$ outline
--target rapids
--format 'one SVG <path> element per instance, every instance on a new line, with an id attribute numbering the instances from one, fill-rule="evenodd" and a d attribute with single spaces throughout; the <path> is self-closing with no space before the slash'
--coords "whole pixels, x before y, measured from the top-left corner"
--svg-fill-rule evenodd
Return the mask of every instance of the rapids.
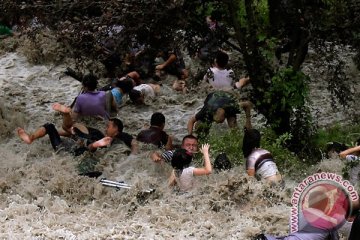
<path id="1" fill-rule="evenodd" d="M 270 188 L 261 182 L 246 176 L 243 165 L 235 167 L 230 171 L 197 178 L 197 188 L 190 194 L 179 195 L 171 191 L 167 186 L 167 177 L 170 171 L 170 166 L 154 164 L 149 158 L 152 146 L 142 146 L 140 155 L 129 155 L 129 149 L 121 145 L 99 150 L 95 153 L 95 157 L 101 161 L 97 169 L 103 171 L 103 177 L 113 180 L 121 180 L 133 185 L 131 190 L 109 188 L 101 185 L 98 180 L 79 176 L 76 169 L 77 163 L 87 156 L 75 157 L 68 155 L 57 155 L 53 151 L 47 137 L 28 145 L 20 141 L 16 134 L 16 127 L 21 126 L 30 132 L 47 122 L 52 122 L 61 127 L 61 116 L 51 109 L 51 105 L 54 101 L 69 105 L 81 89 L 80 82 L 62 74 L 67 65 L 31 65 L 25 56 L 18 52 L 4 53 L 0 58 L 0 159 L 0 239 L 248 239 L 257 234 L 263 232 L 279 235 L 286 235 L 289 229 L 290 200 L 292 189 L 297 183 L 288 175 L 285 189 Z M 166 117 L 165 131 L 174 136 L 175 143 L 179 144 L 186 131 L 187 119 L 201 107 L 206 94 L 204 89 L 196 89 L 185 95 L 172 92 L 168 79 L 163 88 L 163 95 L 145 106 L 137 107 L 131 104 L 123 106 L 117 115 L 124 123 L 124 131 L 135 135 L 148 124 L 152 113 L 160 110 Z M 316 105 L 314 112 L 325 111 L 320 114 L 326 120 L 341 121 L 350 120 L 345 113 L 333 110 L 327 96 L 321 94 L 323 90 L 318 83 L 312 93 L 320 99 L 322 105 Z M 325 160 L 313 168 L 341 172 L 341 163 L 339 159 Z M 254 112 L 254 125 L 259 126 L 261 117 Z M 90 122 L 103 131 L 104 122 Z M 157 189 L 153 194 L 147 194 L 142 191 L 150 188 Z M 227 129 L 226 125 L 220 124 L 213 127 L 217 130 Z M 244 120 L 242 113 L 237 123 L 242 124 Z"/>

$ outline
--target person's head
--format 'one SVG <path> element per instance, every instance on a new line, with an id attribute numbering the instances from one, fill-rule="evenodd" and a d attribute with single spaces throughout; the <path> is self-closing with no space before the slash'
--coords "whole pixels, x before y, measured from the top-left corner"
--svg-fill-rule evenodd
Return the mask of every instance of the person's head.
<path id="1" fill-rule="evenodd" d="M 222 123 L 224 122 L 226 117 L 225 116 L 225 110 L 222 108 L 218 108 L 214 114 L 213 116 L 213 120 L 217 123 Z"/>
<path id="2" fill-rule="evenodd" d="M 144 104 L 144 99 L 145 101 L 144 95 L 141 91 L 133 89 L 129 92 L 129 97 L 132 102 L 136 104 L 140 104 L 138 105 Z"/>
<path id="3" fill-rule="evenodd" d="M 214 165 L 214 169 L 218 171 L 226 170 L 230 170 L 232 167 L 232 165 L 226 154 L 227 153 L 221 153 L 215 158 Z"/>
<path id="4" fill-rule="evenodd" d="M 121 120 L 117 118 L 110 118 L 107 124 L 106 131 L 106 136 L 113 137 L 117 136 L 117 135 L 123 131 L 123 124 Z"/>
<path id="5" fill-rule="evenodd" d="M 345 145 L 345 144 L 337 142 L 331 142 L 327 143 L 325 151 L 328 158 L 332 157 L 333 156 L 337 156 L 340 152 L 344 151 L 349 148 Z"/>
<path id="6" fill-rule="evenodd" d="M 216 55 L 215 61 L 216 65 L 220 68 L 225 68 L 227 66 L 229 59 L 229 58 L 228 54 L 222 51 L 218 51 Z"/>
<path id="7" fill-rule="evenodd" d="M 194 153 L 198 151 L 198 141 L 197 137 L 196 137 L 192 135 L 187 135 L 183 138 L 181 147 L 189 152 Z"/>
<path id="8" fill-rule="evenodd" d="M 116 81 L 115 85 L 122 90 L 123 94 L 127 94 L 128 93 L 132 90 L 134 86 L 134 82 L 132 78 L 128 77 L 126 77 L 126 78 L 120 81 Z"/>
<path id="9" fill-rule="evenodd" d="M 83 87 L 87 89 L 86 90 L 90 91 L 94 91 L 97 87 L 98 81 L 96 76 L 90 73 L 91 74 L 87 74 L 83 77 L 82 82 Z"/>
<path id="10" fill-rule="evenodd" d="M 188 167 L 192 161 L 193 155 L 192 153 L 181 148 L 182 149 L 176 149 L 173 154 L 173 156 L 171 162 L 172 167 L 176 170 L 181 170 Z"/>
<path id="11" fill-rule="evenodd" d="M 150 124 L 152 126 L 156 126 L 162 128 L 164 128 L 165 124 L 165 117 L 162 113 L 158 112 L 154 112 L 156 113 L 153 113 L 151 117 Z"/>
<path id="12" fill-rule="evenodd" d="M 247 158 L 253 150 L 254 149 L 260 147 L 260 144 L 261 136 L 259 131 L 255 129 L 247 129 L 245 128 L 243 140 L 243 144 L 242 149 L 244 157 Z"/>

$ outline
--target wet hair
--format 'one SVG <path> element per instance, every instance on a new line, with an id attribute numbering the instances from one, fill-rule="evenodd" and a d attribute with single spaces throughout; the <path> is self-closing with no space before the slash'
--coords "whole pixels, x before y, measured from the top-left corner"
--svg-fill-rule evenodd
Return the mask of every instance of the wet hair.
<path id="1" fill-rule="evenodd" d="M 182 140 L 182 144 L 184 144 L 185 140 L 188 139 L 193 139 L 197 141 L 198 141 L 198 138 L 193 135 L 189 134 L 189 135 L 184 136 Z"/>
<path id="2" fill-rule="evenodd" d="M 121 120 L 117 118 L 110 118 L 109 121 L 113 122 L 117 127 L 118 128 L 118 132 L 121 133 L 123 130 L 123 124 Z"/>
<path id="3" fill-rule="evenodd" d="M 225 68 L 228 63 L 229 59 L 229 58 L 228 54 L 222 51 L 218 51 L 216 55 L 216 64 L 221 68 Z"/>
<path id="4" fill-rule="evenodd" d="M 93 91 L 97 88 L 98 80 L 96 76 L 90 73 L 91 74 L 87 74 L 83 77 L 82 82 L 83 86 L 87 88 L 88 90 Z"/>
<path id="5" fill-rule="evenodd" d="M 330 157 L 330 153 L 333 152 L 339 153 L 347 149 L 348 149 L 348 145 L 347 147 L 345 144 L 337 142 L 330 142 L 328 143 L 327 143 L 325 151 L 327 155 L 327 157 Z"/>
<path id="6" fill-rule="evenodd" d="M 158 112 L 154 112 L 156 113 L 152 114 L 150 123 L 152 127 L 153 126 L 156 126 L 161 127 L 164 123 L 165 125 L 165 117 L 162 113 Z"/>
<path id="7" fill-rule="evenodd" d="M 183 170 L 183 169 L 188 167 L 192 161 L 193 156 L 191 152 L 189 152 L 184 149 L 180 148 L 181 149 L 176 149 L 173 154 L 173 156 L 171 162 L 172 167 L 176 170 Z"/>
<path id="8" fill-rule="evenodd" d="M 214 169 L 218 171 L 223 171 L 230 170 L 232 167 L 232 165 L 226 154 L 227 153 L 220 153 L 216 158 L 214 162 Z"/>
<path id="9" fill-rule="evenodd" d="M 244 157 L 247 158 L 253 150 L 255 148 L 261 147 L 260 146 L 260 144 L 261 136 L 259 131 L 255 129 L 249 129 L 249 130 L 245 128 L 244 132 L 243 143 L 242 149 Z"/>
<path id="10" fill-rule="evenodd" d="M 129 96 L 130 100 L 134 103 L 138 103 L 138 101 L 141 97 L 141 91 L 140 91 L 133 89 L 129 92 Z"/>
<path id="11" fill-rule="evenodd" d="M 128 77 L 126 77 L 126 79 L 119 81 L 118 81 L 115 83 L 116 87 L 120 88 L 124 94 L 126 94 L 130 92 L 133 88 L 134 87 L 132 78 Z"/>

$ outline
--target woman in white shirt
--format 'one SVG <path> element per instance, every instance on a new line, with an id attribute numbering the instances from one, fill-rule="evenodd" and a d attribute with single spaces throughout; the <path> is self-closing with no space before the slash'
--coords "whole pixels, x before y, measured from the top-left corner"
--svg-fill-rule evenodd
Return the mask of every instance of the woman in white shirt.
<path id="1" fill-rule="evenodd" d="M 197 168 L 190 166 L 192 161 L 193 155 L 185 149 L 178 149 L 174 151 L 173 157 L 171 161 L 172 167 L 174 168 L 171 174 L 169 181 L 170 186 L 174 186 L 177 185 L 180 191 L 185 192 L 189 191 L 193 188 L 195 184 L 195 180 L 194 176 L 209 175 L 212 171 L 212 166 L 210 160 L 209 154 L 209 150 L 210 144 L 203 144 L 201 148 L 201 152 L 203 153 L 204 163 L 204 168 Z"/>

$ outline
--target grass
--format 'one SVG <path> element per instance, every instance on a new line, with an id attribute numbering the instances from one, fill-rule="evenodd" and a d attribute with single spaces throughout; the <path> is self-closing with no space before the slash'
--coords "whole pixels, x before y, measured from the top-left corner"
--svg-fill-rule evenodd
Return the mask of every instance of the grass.
<path id="1" fill-rule="evenodd" d="M 292 136 L 288 134 L 284 134 L 278 137 L 270 128 L 262 128 L 258 130 L 262 133 L 261 147 L 271 152 L 278 167 L 281 173 L 290 176 L 303 176 L 308 173 L 311 165 L 315 164 L 321 160 L 319 156 L 306 156 L 301 158 L 297 155 L 284 147 L 285 143 Z M 211 152 L 213 161 L 219 153 L 225 152 L 232 163 L 233 166 L 245 164 L 245 160 L 242 151 L 243 132 L 242 129 L 228 129 L 212 127 L 209 134 L 204 138 L 200 140 L 200 143 L 208 142 L 211 146 Z M 319 129 L 311 144 L 314 148 L 320 151 L 324 151 L 328 142 L 335 141 L 342 142 L 349 146 L 354 146 L 356 141 L 360 136 L 360 125 L 354 125 L 346 126 L 334 125 L 333 127 L 324 129 Z M 202 165 L 201 154 L 195 161 L 199 164 Z"/>

